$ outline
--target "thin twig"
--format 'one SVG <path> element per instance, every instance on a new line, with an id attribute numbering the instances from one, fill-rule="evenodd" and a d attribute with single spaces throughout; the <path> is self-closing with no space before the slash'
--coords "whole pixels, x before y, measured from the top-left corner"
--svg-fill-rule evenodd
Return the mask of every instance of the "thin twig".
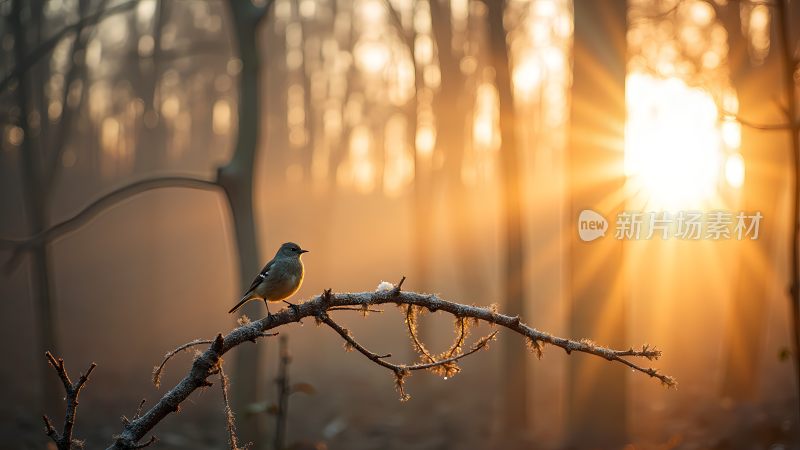
<path id="1" fill-rule="evenodd" d="M 224 410 L 226 418 L 226 427 L 229 438 L 229 443 L 231 450 L 238 450 L 240 449 L 235 427 L 235 420 L 232 408 L 230 406 L 228 393 L 229 385 L 229 381 L 223 370 L 221 362 L 219 363 L 219 374 L 221 382 L 221 387 L 223 396 Z"/>
<path id="2" fill-rule="evenodd" d="M 328 311 L 344 311 L 344 310 L 348 311 L 367 312 L 372 312 L 381 313 L 385 312 L 383 310 L 366 308 L 360 307 L 336 307 L 328 309 Z"/>
<path id="3" fill-rule="evenodd" d="M 290 388 L 288 370 L 291 359 L 288 349 L 288 342 L 286 336 L 282 336 L 279 341 L 279 362 L 278 375 L 275 380 L 277 387 L 278 394 L 277 409 L 275 417 L 274 446 L 275 450 L 281 450 L 285 449 L 287 429 Z"/>
<path id="4" fill-rule="evenodd" d="M 369 359 L 381 366 L 396 372 L 401 371 L 412 371 L 429 369 L 438 366 L 453 362 L 470 355 L 481 349 L 496 335 L 496 331 L 479 341 L 481 343 L 469 351 L 444 360 L 433 360 L 429 362 L 409 365 L 401 364 L 395 364 L 384 360 L 392 354 L 379 355 L 367 349 L 353 338 L 349 331 L 332 320 L 327 314 L 323 314 L 320 318 L 321 321 L 333 329 L 345 339 L 349 346 L 357 350 Z"/>
<path id="5" fill-rule="evenodd" d="M 748 128 L 764 131 L 789 131 L 800 127 L 800 122 L 796 123 L 781 123 L 767 124 L 754 122 L 743 117 L 737 114 L 720 109 L 720 115 L 722 120 L 732 120 Z"/>
<path id="6" fill-rule="evenodd" d="M 169 352 L 165 355 L 163 360 L 160 365 L 154 368 L 152 376 L 152 381 L 156 388 L 160 388 L 160 383 L 163 370 L 167 362 L 174 356 L 182 351 L 197 345 L 204 344 L 210 344 L 214 341 L 210 340 L 197 339 L 190 342 L 183 344 Z"/>
<path id="7" fill-rule="evenodd" d="M 338 333 L 346 342 L 346 348 L 354 348 L 375 363 L 392 371 L 395 376 L 396 385 L 400 394 L 400 398 L 403 402 L 411 398 L 405 391 L 403 383 L 405 378 L 413 371 L 431 369 L 448 366 L 486 347 L 489 342 L 494 339 L 498 331 L 493 332 L 489 335 L 479 340 L 472 349 L 467 352 L 448 358 L 440 360 L 431 359 L 429 362 L 410 365 L 392 363 L 384 360 L 391 354 L 381 356 L 368 350 L 354 339 L 348 330 L 342 327 L 331 319 L 328 315 L 323 313 L 318 319 L 327 325 Z M 448 370 L 444 373 L 451 374 L 452 370 Z"/>
<path id="8" fill-rule="evenodd" d="M 411 338 L 414 349 L 421 355 L 426 362 L 434 362 L 435 358 L 430 353 L 418 337 L 417 332 L 417 315 L 413 305 L 407 305 L 406 320 L 407 329 Z"/>
<path id="9" fill-rule="evenodd" d="M 149 446 L 157 442 L 158 442 L 158 440 L 155 436 L 151 436 L 149 440 L 141 444 L 138 444 L 131 447 L 134 450 L 144 448 Z"/>

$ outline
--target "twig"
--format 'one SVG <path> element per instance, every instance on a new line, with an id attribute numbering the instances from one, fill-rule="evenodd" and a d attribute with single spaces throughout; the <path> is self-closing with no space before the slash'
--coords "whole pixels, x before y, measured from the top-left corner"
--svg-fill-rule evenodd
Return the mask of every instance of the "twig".
<path id="1" fill-rule="evenodd" d="M 349 311 L 368 312 L 372 312 L 381 313 L 385 312 L 383 310 L 366 308 L 362 307 L 336 307 L 328 309 L 328 311 L 341 311 L 345 310 Z"/>
<path id="2" fill-rule="evenodd" d="M 277 410 L 275 416 L 275 425 L 274 450 L 282 450 L 285 448 L 287 431 L 288 411 L 290 390 L 288 372 L 288 366 L 291 360 L 288 349 L 288 345 L 286 336 L 282 336 L 279 341 L 279 362 L 278 375 L 275 380 L 278 392 Z"/>
<path id="3" fill-rule="evenodd" d="M 211 344 L 213 340 L 205 340 L 197 339 L 184 344 L 167 353 L 160 365 L 154 368 L 152 376 L 152 381 L 156 388 L 160 388 L 160 383 L 163 370 L 167 362 L 174 356 L 182 351 L 197 345 L 204 344 Z M 138 416 L 139 411 L 137 411 Z"/>
<path id="4" fill-rule="evenodd" d="M 151 438 L 147 441 L 141 444 L 138 444 L 131 447 L 131 449 L 139 449 L 147 447 L 157 442 L 158 442 L 158 440 L 155 436 L 151 436 Z"/>
<path id="5" fill-rule="evenodd" d="M 59 450 L 70 450 L 73 445 L 80 448 L 83 448 L 83 442 L 73 439 L 72 435 L 77 413 L 78 399 L 80 392 L 88 380 L 90 375 L 97 365 L 93 362 L 84 375 L 82 372 L 77 382 L 73 383 L 68 374 L 64 365 L 63 359 L 59 358 L 57 359 L 48 351 L 45 355 L 49 363 L 57 373 L 63 384 L 66 394 L 66 409 L 62 433 L 57 432 L 49 418 L 45 414 L 43 417 L 46 429 L 46 433 L 53 441 Z"/>
<path id="6" fill-rule="evenodd" d="M 661 354 L 658 350 L 646 346 L 639 350 L 632 349 L 616 350 L 600 346 L 588 340 L 575 341 L 554 336 L 525 325 L 518 317 L 501 314 L 489 308 L 467 305 L 446 301 L 435 295 L 401 291 L 399 285 L 392 289 L 383 289 L 372 292 L 334 294 L 328 290 L 293 308 L 289 308 L 262 319 L 244 324 L 234 329 L 225 336 L 218 335 L 209 348 L 196 358 L 185 377 L 139 418 L 124 426 L 108 449 L 130 449 L 164 418 L 172 412 L 197 389 L 207 385 L 207 377 L 216 372 L 219 360 L 226 352 L 243 343 L 255 340 L 265 332 L 308 317 L 313 317 L 330 326 L 351 345 L 374 362 L 395 372 L 400 371 L 400 376 L 396 378 L 400 389 L 404 377 L 412 370 L 430 369 L 467 356 L 480 348 L 474 348 L 469 352 L 435 362 L 412 365 L 398 365 L 385 361 L 388 355 L 381 356 L 367 350 L 352 339 L 346 331 L 331 320 L 327 313 L 331 308 L 372 306 L 385 304 L 414 305 L 433 311 L 442 311 L 460 318 L 471 319 L 501 326 L 536 342 L 549 344 L 564 349 L 567 353 L 578 352 L 585 353 L 623 364 L 632 369 L 658 379 L 666 386 L 673 387 L 677 385 L 673 378 L 659 373 L 656 369 L 640 366 L 627 358 L 657 359 Z M 476 346 L 482 348 L 486 345 L 479 342 Z M 494 335 L 485 338 L 486 342 Z"/>
<path id="7" fill-rule="evenodd" d="M 332 320 L 328 315 L 323 313 L 319 318 L 319 320 L 335 330 L 346 342 L 346 348 L 354 348 L 372 361 L 381 366 L 393 371 L 395 378 L 397 387 L 403 402 L 411 398 L 405 391 L 403 383 L 405 378 L 413 371 L 429 369 L 433 369 L 451 364 L 480 350 L 486 347 L 489 342 L 495 338 L 496 331 L 478 341 L 474 347 L 469 351 L 443 360 L 436 360 L 431 357 L 430 362 L 410 365 L 398 364 L 391 363 L 385 360 L 390 354 L 381 356 L 370 351 L 354 339 L 348 330 L 342 327 Z"/>
<path id="8" fill-rule="evenodd" d="M 787 123 L 781 123 L 767 124 L 754 122 L 744 118 L 737 114 L 724 110 L 720 108 L 720 120 L 732 120 L 748 128 L 764 131 L 789 131 L 795 129 L 800 128 L 800 122 L 796 123 L 789 122 Z"/>
<path id="9" fill-rule="evenodd" d="M 417 315 L 413 305 L 407 305 L 406 320 L 407 329 L 411 338 L 414 349 L 422 356 L 423 360 L 430 363 L 435 361 L 435 359 L 420 340 L 417 334 Z"/>
<path id="10" fill-rule="evenodd" d="M 229 438 L 229 443 L 231 450 L 240 450 L 235 427 L 235 420 L 233 412 L 230 406 L 228 393 L 229 385 L 229 380 L 225 374 L 220 360 L 219 369 L 219 374 L 221 382 L 221 387 L 223 396 L 224 410 L 226 418 L 226 427 Z"/>
<path id="11" fill-rule="evenodd" d="M 143 408 L 146 402 L 146 399 L 142 399 L 138 407 L 134 416 L 134 419 L 140 418 L 142 409 Z"/>

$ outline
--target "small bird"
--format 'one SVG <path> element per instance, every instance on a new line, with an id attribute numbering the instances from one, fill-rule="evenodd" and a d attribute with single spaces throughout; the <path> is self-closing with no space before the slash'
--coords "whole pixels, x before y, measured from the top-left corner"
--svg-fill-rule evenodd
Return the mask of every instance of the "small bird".
<path id="1" fill-rule="evenodd" d="M 274 258 L 266 264 L 259 274 L 254 279 L 250 287 L 238 303 L 228 313 L 233 313 L 250 300 L 263 300 L 267 309 L 268 315 L 270 315 L 268 301 L 282 301 L 293 307 L 297 306 L 285 300 L 294 294 L 301 286 L 304 276 L 304 267 L 300 257 L 304 253 L 309 252 L 291 241 L 281 245 Z"/>

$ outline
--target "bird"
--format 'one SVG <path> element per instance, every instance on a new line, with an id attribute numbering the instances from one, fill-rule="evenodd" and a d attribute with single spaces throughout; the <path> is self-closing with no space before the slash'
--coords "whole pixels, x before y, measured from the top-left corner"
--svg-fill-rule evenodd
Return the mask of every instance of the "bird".
<path id="1" fill-rule="evenodd" d="M 269 261 L 254 279 L 250 287 L 238 303 L 230 309 L 229 314 L 235 312 L 250 300 L 263 300 L 267 310 L 268 316 L 271 316 L 268 305 L 269 301 L 275 302 L 283 301 L 292 308 L 297 306 L 285 300 L 292 296 L 300 287 L 304 278 L 304 266 L 301 260 L 301 255 L 308 252 L 295 243 L 286 241 L 278 250 L 273 259 Z"/>

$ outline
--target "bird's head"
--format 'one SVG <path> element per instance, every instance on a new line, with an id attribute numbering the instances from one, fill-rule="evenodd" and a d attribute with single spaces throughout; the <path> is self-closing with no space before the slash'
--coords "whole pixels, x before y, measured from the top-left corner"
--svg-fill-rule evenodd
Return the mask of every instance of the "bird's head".
<path id="1" fill-rule="evenodd" d="M 288 242 L 281 245 L 275 257 L 286 258 L 293 257 L 298 258 L 304 253 L 308 252 L 308 250 L 304 250 L 298 245 L 292 242 Z"/>

